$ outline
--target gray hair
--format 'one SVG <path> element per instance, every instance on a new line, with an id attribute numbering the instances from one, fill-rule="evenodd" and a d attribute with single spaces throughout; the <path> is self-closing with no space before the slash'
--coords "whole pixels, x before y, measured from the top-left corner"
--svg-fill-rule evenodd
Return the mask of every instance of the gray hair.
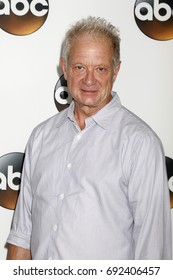
<path id="1" fill-rule="evenodd" d="M 67 63 L 69 56 L 70 49 L 71 45 L 75 39 L 82 35 L 88 35 L 92 37 L 97 39 L 100 38 L 107 38 L 110 42 L 112 45 L 114 55 L 113 58 L 115 68 L 119 64 L 120 60 L 120 43 L 119 30 L 114 26 L 103 18 L 90 16 L 85 19 L 81 19 L 81 20 L 76 22 L 66 33 L 64 40 L 62 44 L 61 55 L 64 59 L 66 63 Z"/>

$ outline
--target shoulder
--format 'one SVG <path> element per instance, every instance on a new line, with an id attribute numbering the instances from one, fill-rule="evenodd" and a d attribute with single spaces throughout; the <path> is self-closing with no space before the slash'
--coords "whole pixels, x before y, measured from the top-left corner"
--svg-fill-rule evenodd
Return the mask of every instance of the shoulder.
<path id="1" fill-rule="evenodd" d="M 163 145 L 159 137 L 156 133 L 147 123 L 132 112 L 126 108 L 122 106 L 119 112 L 119 118 L 120 122 L 119 129 L 121 135 L 120 139 L 120 143 L 122 160 L 122 166 L 125 177 L 128 183 L 131 174 L 133 170 L 138 166 L 142 170 L 148 168 L 147 170 L 150 170 L 154 164 L 161 165 L 163 166 L 165 163 L 165 154 L 164 150 Z"/>
<path id="2" fill-rule="evenodd" d="M 120 116 L 120 125 L 122 128 L 125 134 L 129 135 L 129 137 L 131 137 L 133 136 L 138 139 L 139 138 L 147 137 L 151 138 L 150 137 L 154 139 L 159 140 L 159 138 L 155 131 L 153 130 L 149 124 L 148 124 L 142 119 L 134 113 L 125 107 L 123 106 L 122 105 L 119 112 Z"/>
<path id="3" fill-rule="evenodd" d="M 65 123 L 67 119 L 67 112 L 68 108 L 64 110 L 47 119 L 36 126 L 33 130 L 31 134 L 30 139 L 32 141 L 37 138 L 39 137 L 39 138 L 43 136 L 43 135 L 45 136 L 51 134 L 59 127 Z"/>
<path id="4" fill-rule="evenodd" d="M 163 150 L 163 147 L 161 141 L 159 137 L 156 133 L 147 123 L 134 113 L 125 107 L 121 105 L 120 107 L 119 105 L 119 110 L 115 113 L 113 118 L 111 119 L 110 130 L 113 136 L 118 135 L 118 138 L 120 142 L 120 146 L 121 146 L 125 149 L 130 149 L 131 152 L 135 152 L 136 150 L 142 146 L 149 148 L 149 147 L 154 150 L 160 149 Z"/>
<path id="5" fill-rule="evenodd" d="M 130 111 L 126 108 L 122 107 L 122 111 L 124 116 L 124 128 L 125 132 L 124 132 L 126 140 L 124 142 L 127 149 L 129 153 L 129 162 L 140 162 L 140 164 L 145 161 L 151 164 L 155 161 L 156 162 L 164 162 L 165 160 L 165 153 L 163 145 L 160 138 L 159 137 L 156 133 L 147 123 L 132 112 Z"/>

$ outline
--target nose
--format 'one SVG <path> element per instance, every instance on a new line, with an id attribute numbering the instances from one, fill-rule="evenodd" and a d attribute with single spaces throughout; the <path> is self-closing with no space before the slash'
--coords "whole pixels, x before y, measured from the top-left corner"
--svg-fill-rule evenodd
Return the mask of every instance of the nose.
<path id="1" fill-rule="evenodd" d="M 88 86 L 91 86 L 95 84 L 96 82 L 95 75 L 94 74 L 94 70 L 91 70 L 87 69 L 86 73 L 85 71 L 85 76 L 83 78 L 83 83 Z"/>

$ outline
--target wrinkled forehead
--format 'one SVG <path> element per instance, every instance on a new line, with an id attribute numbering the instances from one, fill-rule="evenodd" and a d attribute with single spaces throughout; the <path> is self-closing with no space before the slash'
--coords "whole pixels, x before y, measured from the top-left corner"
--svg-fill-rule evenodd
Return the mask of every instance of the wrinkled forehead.
<path id="1" fill-rule="evenodd" d="M 105 34 L 104 33 L 100 33 L 96 32 L 96 33 L 87 32 L 83 32 L 78 34 L 72 38 L 71 39 L 71 44 L 69 45 L 73 45 L 76 41 L 82 41 L 80 40 L 91 42 L 105 42 L 105 41 L 112 46 L 112 42 L 110 38 Z"/>
<path id="2" fill-rule="evenodd" d="M 71 41 L 70 44 L 68 56 L 69 54 L 69 58 L 70 57 L 75 47 L 77 52 L 77 48 L 82 45 L 92 45 L 94 43 L 99 43 L 101 45 L 106 45 L 109 50 L 109 52 L 113 54 L 113 48 L 111 40 L 105 35 L 104 34 L 99 36 L 98 36 L 94 34 L 88 34 L 84 33 L 74 37 Z"/>

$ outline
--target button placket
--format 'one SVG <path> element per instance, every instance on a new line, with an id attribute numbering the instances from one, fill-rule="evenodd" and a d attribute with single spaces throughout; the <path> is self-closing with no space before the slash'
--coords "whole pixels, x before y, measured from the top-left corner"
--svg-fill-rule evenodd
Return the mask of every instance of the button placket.
<path id="1" fill-rule="evenodd" d="M 82 136 L 81 137 L 81 132 L 80 134 L 78 133 L 74 138 L 72 143 L 71 148 L 69 152 L 68 158 L 69 160 L 67 162 L 67 169 L 70 170 L 71 170 L 72 166 L 72 163 L 70 159 L 71 157 L 71 153 L 74 148 L 80 140 Z"/>
<path id="2" fill-rule="evenodd" d="M 77 137 L 78 142 L 81 138 L 81 134 L 78 134 Z"/>
<path id="3" fill-rule="evenodd" d="M 67 165 L 68 170 L 70 170 L 72 166 L 71 162 L 70 164 L 69 162 Z"/>
<path id="4" fill-rule="evenodd" d="M 55 224 L 53 226 L 53 231 L 56 232 L 58 228 L 58 226 L 59 225 Z"/>
<path id="5" fill-rule="evenodd" d="M 59 198 L 62 202 L 64 200 L 65 194 L 63 193 L 59 195 Z"/>
<path id="6" fill-rule="evenodd" d="M 57 232 L 58 228 L 58 224 L 56 223 L 54 223 L 52 229 L 53 227 L 53 231 L 56 232 Z M 62 192 L 59 196 L 59 200 L 62 201 L 64 200 L 65 196 L 64 192 L 63 194 Z"/>

